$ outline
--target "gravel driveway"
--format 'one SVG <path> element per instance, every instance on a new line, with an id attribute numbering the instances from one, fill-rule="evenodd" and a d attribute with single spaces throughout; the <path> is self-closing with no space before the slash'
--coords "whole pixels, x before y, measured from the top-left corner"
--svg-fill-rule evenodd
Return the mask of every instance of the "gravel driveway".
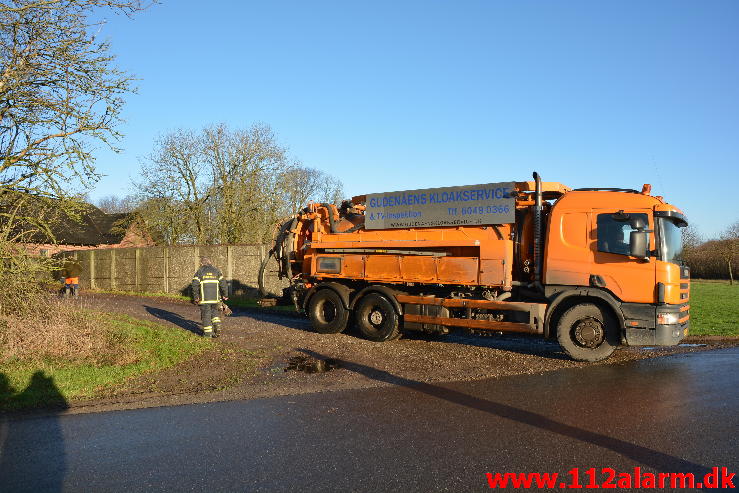
<path id="1" fill-rule="evenodd" d="M 344 334 L 322 335 L 312 331 L 307 319 L 290 314 L 254 309 L 234 309 L 234 315 L 225 319 L 222 337 L 214 340 L 212 350 L 162 373 L 137 378 L 102 399 L 71 404 L 70 412 L 84 412 L 251 398 L 392 385 L 394 380 L 387 375 L 422 382 L 444 382 L 478 380 L 520 374 L 544 373 L 564 368 L 579 368 L 595 365 L 609 365 L 615 368 L 634 360 L 725 346 L 735 343 L 714 342 L 709 346 L 654 348 L 620 348 L 606 362 L 590 363 L 571 361 L 555 342 L 532 337 L 507 335 L 477 336 L 457 332 L 446 336 L 429 336 L 411 333 L 396 341 L 376 343 L 362 339 L 351 329 Z M 88 293 L 80 301 L 83 306 L 106 312 L 116 312 L 198 333 L 199 309 L 195 306 L 171 299 Z M 327 372 L 284 371 L 296 358 L 310 362 L 312 358 L 336 360 L 338 367 Z"/>

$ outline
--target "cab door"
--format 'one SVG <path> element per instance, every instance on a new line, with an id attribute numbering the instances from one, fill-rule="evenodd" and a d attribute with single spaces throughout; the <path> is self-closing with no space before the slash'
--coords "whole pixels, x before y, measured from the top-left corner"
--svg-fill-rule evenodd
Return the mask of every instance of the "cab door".
<path id="1" fill-rule="evenodd" d="M 648 224 L 649 248 L 650 252 L 655 250 L 654 227 L 654 219 L 649 209 L 636 209 L 620 211 L 605 209 L 593 209 L 591 216 L 590 245 L 594 261 L 592 265 L 591 284 L 600 286 L 610 291 L 623 302 L 642 303 L 655 303 L 656 259 L 643 260 L 629 256 L 629 239 L 632 228 L 629 222 L 630 215 L 638 215 Z"/>

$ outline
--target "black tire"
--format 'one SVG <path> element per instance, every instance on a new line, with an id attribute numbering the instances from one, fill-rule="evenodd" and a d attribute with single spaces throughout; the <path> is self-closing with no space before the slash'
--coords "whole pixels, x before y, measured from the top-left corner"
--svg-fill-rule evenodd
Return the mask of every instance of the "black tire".
<path id="1" fill-rule="evenodd" d="M 323 289 L 316 292 L 310 299 L 308 309 L 308 315 L 311 321 L 312 326 L 318 333 L 325 334 L 335 334 L 340 333 L 346 329 L 347 324 L 349 317 L 349 312 L 345 307 L 339 295 L 333 289 Z"/>
<path id="2" fill-rule="evenodd" d="M 369 340 L 376 342 L 381 342 L 393 340 L 399 338 L 401 334 L 399 326 L 399 318 L 394 306 L 385 296 L 377 293 L 370 293 L 363 297 L 355 309 L 355 318 L 357 326 L 364 337 Z"/>
<path id="3" fill-rule="evenodd" d="M 575 360 L 592 362 L 606 359 L 612 354 L 619 342 L 618 323 L 614 316 L 607 310 L 591 303 L 584 303 L 573 306 L 566 311 L 559 320 L 557 327 L 557 338 L 561 347 Z"/>

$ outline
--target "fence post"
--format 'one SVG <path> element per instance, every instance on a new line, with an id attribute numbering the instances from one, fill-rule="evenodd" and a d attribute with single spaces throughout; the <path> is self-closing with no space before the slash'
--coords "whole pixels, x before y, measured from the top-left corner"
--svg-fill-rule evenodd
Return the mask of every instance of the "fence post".
<path id="1" fill-rule="evenodd" d="M 164 245 L 163 250 L 163 260 L 164 266 L 163 264 L 164 286 L 164 292 L 169 294 L 169 256 L 168 247 Z"/>
<path id="2" fill-rule="evenodd" d="M 233 276 L 233 258 L 232 245 L 226 246 L 227 262 L 227 274 L 228 294 L 229 298 L 232 294 L 233 290 L 232 286 Z"/>
<path id="3" fill-rule="evenodd" d="M 140 291 L 140 249 L 136 247 L 135 252 L 135 263 L 134 267 L 135 275 L 134 290 L 138 292 Z"/>
<path id="4" fill-rule="evenodd" d="M 95 250 L 90 250 L 89 253 L 90 276 L 90 289 L 94 289 L 96 288 L 95 277 Z"/>
<path id="5" fill-rule="evenodd" d="M 111 249 L 110 272 L 110 289 L 115 291 L 116 287 L 116 264 L 115 266 L 116 254 L 115 256 L 116 249 Z"/>

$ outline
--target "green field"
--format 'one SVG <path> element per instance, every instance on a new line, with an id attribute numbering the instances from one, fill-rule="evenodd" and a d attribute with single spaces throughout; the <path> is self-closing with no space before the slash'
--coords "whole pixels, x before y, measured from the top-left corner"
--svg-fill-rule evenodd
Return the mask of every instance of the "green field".
<path id="1" fill-rule="evenodd" d="M 691 284 L 690 303 L 690 335 L 704 335 L 739 336 L 739 282 L 729 286 L 729 282 L 717 281 L 699 281 L 693 280 Z"/>

